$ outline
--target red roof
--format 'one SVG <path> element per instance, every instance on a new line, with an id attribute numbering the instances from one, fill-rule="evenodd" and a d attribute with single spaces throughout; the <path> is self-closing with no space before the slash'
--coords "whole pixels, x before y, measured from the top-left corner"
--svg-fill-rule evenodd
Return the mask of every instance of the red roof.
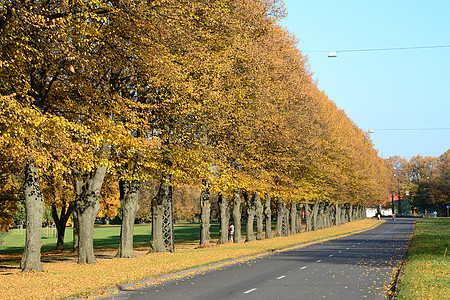
<path id="1" fill-rule="evenodd" d="M 393 200 L 392 198 L 392 194 L 390 194 L 390 201 L 394 200 L 392 201 L 398 201 L 399 199 L 401 200 L 403 199 L 401 195 L 400 196 L 398 195 L 393 195 Z"/>

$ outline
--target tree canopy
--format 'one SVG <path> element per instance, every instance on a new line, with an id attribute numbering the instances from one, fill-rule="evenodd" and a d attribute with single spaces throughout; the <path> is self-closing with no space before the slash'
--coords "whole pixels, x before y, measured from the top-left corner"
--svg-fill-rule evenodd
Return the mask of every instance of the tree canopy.
<path id="1" fill-rule="evenodd" d="M 277 23 L 286 14 L 281 0 L 157 1 L 5 1 L 1 2 L 0 120 L 1 132 L 0 154 L 11 175 L 20 173 L 25 163 L 32 161 L 44 175 L 70 189 L 67 178 L 75 170 L 88 173 L 101 165 L 107 166 L 108 172 L 125 179 L 158 179 L 161 171 L 172 174 L 175 182 L 199 182 L 205 178 L 211 180 L 213 190 L 220 192 L 230 192 L 237 188 L 270 193 L 287 201 L 314 202 L 318 197 L 334 203 L 355 203 L 378 202 L 386 196 L 389 173 L 383 161 L 378 157 L 368 136 L 350 120 L 317 86 L 308 67 L 308 60 L 299 49 L 297 39 Z M 101 151 L 105 143 L 111 147 L 107 154 Z"/>

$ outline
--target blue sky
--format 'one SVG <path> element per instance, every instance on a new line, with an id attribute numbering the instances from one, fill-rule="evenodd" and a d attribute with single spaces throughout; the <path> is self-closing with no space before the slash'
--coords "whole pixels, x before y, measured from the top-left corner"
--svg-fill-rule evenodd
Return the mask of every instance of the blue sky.
<path id="1" fill-rule="evenodd" d="M 363 130 L 375 129 L 371 136 L 380 157 L 398 155 L 408 159 L 416 155 L 437 157 L 450 148 L 450 47 L 444 48 L 409 50 L 358 52 L 339 52 L 339 50 L 366 49 L 450 45 L 450 0 L 380 0 L 376 1 L 356 0 L 318 0 L 312 1 L 284 0 L 288 15 L 281 23 L 299 39 L 298 48 L 309 57 L 310 67 L 322 90 Z M 337 58 L 327 58 L 328 51 L 337 51 Z M 447 128 L 446 130 L 418 130 L 416 129 Z"/>

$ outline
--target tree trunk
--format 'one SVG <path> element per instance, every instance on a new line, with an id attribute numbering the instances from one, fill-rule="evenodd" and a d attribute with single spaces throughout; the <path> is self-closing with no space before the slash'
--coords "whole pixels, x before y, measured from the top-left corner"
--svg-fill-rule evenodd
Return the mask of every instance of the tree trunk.
<path id="1" fill-rule="evenodd" d="M 218 244 L 223 244 L 228 243 L 228 227 L 230 215 L 229 207 L 228 202 L 226 198 L 223 194 L 219 194 L 218 205 L 219 203 L 220 222 L 220 226 L 219 239 Z"/>
<path id="2" fill-rule="evenodd" d="M 304 205 L 305 204 L 299 204 L 298 207 L 296 219 L 296 223 L 297 233 L 298 233 L 302 232 L 302 213 Z"/>
<path id="3" fill-rule="evenodd" d="M 312 229 L 312 217 L 310 205 L 307 202 L 305 205 L 305 215 L 306 227 L 306 231 L 311 231 Z"/>
<path id="4" fill-rule="evenodd" d="M 337 226 L 341 225 L 340 215 L 341 213 L 341 209 L 340 204 L 337 204 L 336 202 L 335 207 L 335 225 Z"/>
<path id="5" fill-rule="evenodd" d="M 117 251 L 116 257 L 125 258 L 129 258 L 134 257 L 133 248 L 133 243 L 134 223 L 139 206 L 139 196 L 140 182 L 136 180 L 131 181 L 125 180 L 119 180 L 120 201 L 122 212 L 122 220 L 118 253 Z"/>
<path id="6" fill-rule="evenodd" d="M 277 214 L 275 234 L 276 237 L 279 237 L 283 235 L 282 230 L 284 215 L 283 201 L 280 197 L 277 201 Z"/>
<path id="7" fill-rule="evenodd" d="M 325 225 L 325 217 L 324 213 L 325 203 L 321 202 L 319 205 L 319 209 L 317 214 L 318 222 L 318 229 L 323 229 Z"/>
<path id="8" fill-rule="evenodd" d="M 283 222 L 283 236 L 289 236 L 289 210 L 286 205 L 287 204 L 283 204 L 283 208 L 284 212 L 283 215 L 284 215 Z"/>
<path id="9" fill-rule="evenodd" d="M 255 240 L 254 227 L 254 218 L 256 214 L 256 210 L 255 201 L 256 197 L 258 197 L 257 193 L 253 193 L 252 199 L 250 199 L 247 193 L 248 192 L 244 192 L 244 197 L 247 203 L 247 213 L 248 217 L 246 225 L 246 242 L 247 242 Z"/>
<path id="10" fill-rule="evenodd" d="M 210 198 L 210 184 L 211 184 L 209 180 L 203 180 L 202 182 L 205 187 L 201 194 L 200 198 L 201 210 L 201 221 L 200 240 L 200 244 L 208 244 L 210 241 L 210 211 L 211 207 Z"/>
<path id="11" fill-rule="evenodd" d="M 257 193 L 254 194 L 255 197 L 253 202 L 255 207 L 256 219 L 256 239 L 259 240 L 264 239 L 263 225 L 263 221 L 264 217 L 263 212 L 264 211 L 263 206 Z"/>
<path id="12" fill-rule="evenodd" d="M 56 250 L 64 250 L 64 240 L 66 225 L 69 218 L 74 208 L 74 203 L 70 203 L 67 207 L 65 202 L 63 202 L 63 204 L 61 208 L 60 216 L 58 216 L 58 214 L 57 209 L 55 204 L 52 205 L 52 215 L 55 222 L 56 227 L 57 231 L 57 241 Z"/>
<path id="13" fill-rule="evenodd" d="M 328 203 L 325 203 L 324 206 L 323 210 L 323 214 L 324 218 L 323 227 L 326 228 L 330 227 L 330 211 Z"/>
<path id="14" fill-rule="evenodd" d="M 348 204 L 346 208 L 347 214 L 347 221 L 350 222 L 352 221 L 352 205 L 350 204 Z"/>
<path id="15" fill-rule="evenodd" d="M 294 235 L 297 233 L 297 204 L 296 202 L 292 202 L 291 205 L 290 215 L 291 217 L 291 234 Z"/>
<path id="16" fill-rule="evenodd" d="M 265 196 L 265 208 L 264 210 L 266 226 L 265 234 L 266 238 L 272 238 L 272 226 L 271 221 L 272 223 L 271 216 L 271 199 L 270 195 L 266 193 Z"/>
<path id="17" fill-rule="evenodd" d="M 157 195 L 152 199 L 152 234 L 150 246 L 150 252 L 165 252 L 166 248 L 164 243 L 163 230 L 163 218 L 165 210 L 168 207 L 170 199 L 170 187 L 171 175 L 163 175 Z"/>
<path id="18" fill-rule="evenodd" d="M 78 216 L 75 209 L 74 209 L 72 214 L 72 218 L 73 236 L 73 249 L 72 251 L 76 254 L 78 253 L 79 237 L 79 229 L 78 220 Z"/>
<path id="19" fill-rule="evenodd" d="M 311 213 L 312 217 L 312 230 L 314 231 L 318 230 L 318 212 L 320 205 L 320 201 L 317 200 L 314 204 L 313 204 Z"/>
<path id="20" fill-rule="evenodd" d="M 234 238 L 234 243 L 239 243 L 242 241 L 241 226 L 241 222 L 242 210 L 241 206 L 242 202 L 239 190 L 235 190 L 233 197 L 233 209 L 232 214 L 233 212 L 233 221 L 235 229 Z"/>
<path id="21" fill-rule="evenodd" d="M 42 220 L 45 208 L 41 189 L 39 183 L 39 176 L 37 170 L 32 163 L 28 163 L 25 168 L 24 197 L 25 195 L 26 223 L 26 239 L 24 251 L 21 262 L 21 268 L 23 272 L 34 271 L 40 271 L 44 269 L 41 261 L 41 248 L 43 243 L 41 239 L 42 229 Z"/>
<path id="22" fill-rule="evenodd" d="M 76 203 L 75 201 L 74 208 L 72 214 L 73 239 L 73 252 L 77 254 L 78 254 L 79 247 L 78 249 L 79 244 L 79 225 L 78 216 L 77 212 L 75 208 L 76 207 Z M 81 178 L 81 173 L 77 170 L 73 170 L 73 182 L 75 194 L 76 195 L 75 199 L 77 199 L 81 196 L 83 188 L 83 182 Z"/>
<path id="23" fill-rule="evenodd" d="M 100 209 L 99 197 L 106 172 L 106 166 L 98 166 L 94 173 L 89 172 L 85 175 L 84 182 L 81 194 L 76 201 L 75 208 L 77 212 L 79 229 L 78 258 L 78 264 L 89 263 L 96 263 L 93 246 L 94 228 L 95 219 Z"/>
<path id="24" fill-rule="evenodd" d="M 348 204 L 342 204 L 341 207 L 341 224 L 344 224 L 348 222 L 347 214 L 348 212 L 347 213 L 347 208 Z"/>

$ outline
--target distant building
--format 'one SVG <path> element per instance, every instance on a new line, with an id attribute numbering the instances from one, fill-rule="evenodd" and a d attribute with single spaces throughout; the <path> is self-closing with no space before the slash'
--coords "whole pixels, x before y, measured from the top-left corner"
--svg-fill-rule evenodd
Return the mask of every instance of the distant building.
<path id="1" fill-rule="evenodd" d="M 407 199 L 402 199 L 404 198 L 400 195 L 401 196 L 395 195 L 390 195 L 391 200 L 393 203 L 394 207 L 394 211 L 397 216 L 417 216 L 417 214 L 414 210 L 410 203 Z"/>

